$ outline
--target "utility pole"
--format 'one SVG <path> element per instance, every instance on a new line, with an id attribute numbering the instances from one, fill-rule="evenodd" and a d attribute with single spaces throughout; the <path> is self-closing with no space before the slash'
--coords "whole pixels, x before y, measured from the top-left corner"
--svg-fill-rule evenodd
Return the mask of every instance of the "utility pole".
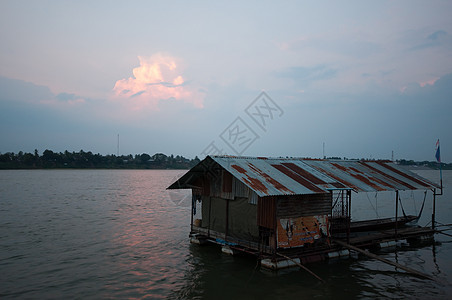
<path id="1" fill-rule="evenodd" d="M 119 148 L 120 144 L 119 139 L 119 133 L 117 136 L 117 155 L 119 158 Z"/>

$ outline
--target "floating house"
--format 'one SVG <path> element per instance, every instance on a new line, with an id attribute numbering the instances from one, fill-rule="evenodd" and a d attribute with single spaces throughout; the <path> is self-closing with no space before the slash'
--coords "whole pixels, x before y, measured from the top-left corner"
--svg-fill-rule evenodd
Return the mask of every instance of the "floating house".
<path id="1" fill-rule="evenodd" d="M 167 188 L 169 189 L 192 189 L 191 242 L 202 243 L 210 242 L 224 245 L 225 251 L 242 251 L 258 255 L 275 264 L 283 257 L 305 260 L 315 257 L 340 254 L 341 249 L 332 244 L 332 239 L 338 239 L 362 247 L 365 243 L 386 242 L 391 239 L 415 237 L 432 233 L 432 228 L 413 231 L 402 228 L 403 224 L 416 218 L 416 216 L 398 216 L 398 192 L 404 190 L 423 190 L 432 191 L 434 200 L 439 186 L 389 161 L 356 161 L 286 158 L 243 157 L 227 156 L 208 156 Z M 351 221 L 352 192 L 395 191 L 395 217 L 382 220 L 369 220 L 360 224 Z M 353 241 L 350 232 L 359 231 L 360 227 L 367 230 L 384 226 L 393 229 L 391 237 L 381 236 Z M 432 215 L 434 225 L 434 211 Z"/>

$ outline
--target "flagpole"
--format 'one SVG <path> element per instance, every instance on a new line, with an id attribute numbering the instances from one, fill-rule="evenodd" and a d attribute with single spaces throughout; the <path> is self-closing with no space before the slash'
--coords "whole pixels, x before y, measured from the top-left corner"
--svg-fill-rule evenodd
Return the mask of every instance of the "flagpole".
<path id="1" fill-rule="evenodd" d="M 436 196 L 441 195 L 443 194 L 442 177 L 442 166 L 440 154 L 440 145 L 439 138 L 436 143 L 436 151 L 435 156 L 437 160 L 440 165 L 440 187 L 441 193 L 436 193 L 436 188 L 433 189 L 433 195 L 432 214 L 432 219 L 431 224 L 433 231 L 435 228 L 436 223 L 435 221 L 436 201 Z"/>
<path id="2" fill-rule="evenodd" d="M 435 156 L 439 164 L 440 174 L 440 186 L 441 194 L 437 194 L 439 195 L 442 195 L 443 191 L 442 176 L 442 165 L 440 153 L 440 142 L 438 138 L 436 145 L 436 152 Z"/>
<path id="3" fill-rule="evenodd" d="M 443 191 L 442 174 L 442 164 L 440 161 L 440 182 L 441 196 Z"/>

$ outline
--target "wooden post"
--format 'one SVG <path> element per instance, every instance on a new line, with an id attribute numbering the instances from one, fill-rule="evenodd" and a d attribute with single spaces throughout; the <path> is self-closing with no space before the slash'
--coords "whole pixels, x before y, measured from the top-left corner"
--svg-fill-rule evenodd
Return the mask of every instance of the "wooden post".
<path id="1" fill-rule="evenodd" d="M 351 190 L 347 190 L 347 195 L 348 203 L 347 220 L 347 241 L 349 244 L 350 240 L 350 235 L 351 217 Z"/>
<path id="2" fill-rule="evenodd" d="M 396 200 L 395 205 L 396 203 L 395 218 L 395 239 L 397 242 L 398 228 L 398 202 L 399 192 L 400 191 L 396 190 Z"/>
<path id="3" fill-rule="evenodd" d="M 211 217 L 211 201 L 212 203 L 211 198 L 213 197 L 209 196 L 209 209 L 208 224 L 208 237 L 210 237 L 210 233 Z"/>
<path id="4" fill-rule="evenodd" d="M 341 215 L 343 216 L 347 214 L 345 214 L 344 199 L 344 190 L 341 190 L 341 206 L 342 204 L 341 211 Z"/>
<path id="5" fill-rule="evenodd" d="M 192 199 L 191 214 L 191 226 L 190 228 L 192 233 L 193 229 L 193 221 L 194 217 L 193 219 L 194 213 L 194 205 L 196 205 L 196 201 L 195 196 L 193 193 L 193 189 L 192 192 Z"/>
<path id="6" fill-rule="evenodd" d="M 330 245 L 330 237 L 332 237 L 332 230 L 331 221 L 333 218 L 333 204 L 334 200 L 333 194 L 334 196 L 333 190 L 330 190 L 331 202 L 331 208 L 330 213 L 331 219 L 328 220 L 327 225 L 328 226 L 327 229 L 328 236 L 327 241 L 328 245 Z"/>
<path id="7" fill-rule="evenodd" d="M 300 267 L 307 271 L 309 273 L 320 281 L 324 283 L 325 281 L 320 277 L 313 272 L 305 266 L 300 263 L 299 263 L 293 259 L 287 256 L 280 253 L 275 253 L 278 255 L 288 260 L 290 260 Z"/>
<path id="8" fill-rule="evenodd" d="M 433 199 L 432 216 L 432 229 L 435 229 L 435 219 L 436 203 L 436 189 L 434 189 L 433 192 Z"/>
<path id="9" fill-rule="evenodd" d="M 225 240 L 227 240 L 228 232 L 228 227 L 229 211 L 229 199 L 226 199 L 226 216 L 225 233 Z"/>
<path id="10" fill-rule="evenodd" d="M 273 232 L 274 244 L 274 248 L 273 250 L 276 255 L 277 247 L 278 249 L 277 234 L 277 226 L 278 228 L 277 220 L 278 222 L 277 213 L 277 202 L 276 198 L 272 200 L 274 215 L 274 225 Z"/>

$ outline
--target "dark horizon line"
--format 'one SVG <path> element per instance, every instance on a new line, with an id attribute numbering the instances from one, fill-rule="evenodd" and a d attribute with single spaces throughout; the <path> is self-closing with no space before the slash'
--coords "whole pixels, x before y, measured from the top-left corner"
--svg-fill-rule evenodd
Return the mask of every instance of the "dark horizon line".
<path id="1" fill-rule="evenodd" d="M 79 152 L 65 150 L 64 152 L 57 152 L 47 149 L 40 155 L 38 149 L 34 149 L 33 153 L 20 151 L 17 153 L 12 152 L 0 153 L 0 168 L 26 168 L 27 166 L 31 168 L 55 168 L 66 167 L 70 165 L 73 167 L 81 166 L 84 168 L 88 167 L 99 168 L 122 168 L 126 167 L 133 168 L 156 168 L 159 164 L 163 169 L 170 168 L 190 168 L 201 160 L 196 155 L 195 158 L 186 158 L 182 155 L 166 154 L 159 152 L 152 155 L 146 153 L 131 155 L 133 154 L 122 155 L 108 154 L 104 155 L 99 153 L 95 154 L 91 151 L 80 150 Z M 433 169 L 440 169 L 440 164 L 436 161 L 418 161 L 403 159 L 393 161 L 401 165 L 407 165 L 424 166 Z M 374 160 L 379 160 L 392 161 L 387 159 L 371 159 L 363 158 L 357 159 L 344 157 L 330 156 L 323 159 L 350 160 Z M 441 162 L 441 167 L 445 169 L 452 169 L 452 163 Z M 317 159 L 319 158 L 283 156 L 279 156 L 279 158 L 294 158 Z"/>
<path id="2" fill-rule="evenodd" d="M 258 155 L 256 156 L 248 156 L 250 157 L 256 157 L 279 158 L 295 158 L 318 159 L 327 159 L 350 160 L 360 160 L 375 161 L 379 160 L 392 161 L 388 158 L 353 158 L 334 156 L 320 157 L 298 156 L 266 156 Z M 95 153 L 91 151 L 86 151 L 82 149 L 77 152 L 73 150 L 73 151 L 66 150 L 58 152 L 56 152 L 50 149 L 45 149 L 40 156 L 44 155 L 44 152 L 49 151 L 55 154 L 64 154 L 67 152 L 71 154 L 90 153 L 93 155 L 109 156 L 120 157 L 134 157 L 145 154 L 150 155 L 150 154 L 146 152 L 133 154 L 120 154 L 120 155 L 112 153 L 110 154 L 102 154 L 99 152 Z M 439 164 L 436 160 L 417 160 L 411 159 L 401 158 L 399 159 L 393 160 L 394 162 L 398 162 L 402 161 L 420 163 L 435 163 Z M 18 153 L 12 151 L 2 152 L 0 150 L 0 155 L 10 154 L 19 155 L 22 151 L 22 155 L 29 154 L 38 153 L 39 156 L 39 151 L 40 150 L 36 149 L 32 152 L 28 152 L 20 150 Z M 164 155 L 168 157 L 173 156 L 177 156 L 188 159 L 192 160 L 196 159 L 200 159 L 196 154 L 194 158 L 187 158 L 183 156 L 178 154 L 174 155 L 174 153 L 168 154 L 161 152 L 157 152 L 150 156 L 160 155 Z M 242 155 L 220 154 L 227 156 L 246 156 L 248 155 Z M 440 163 L 444 165 L 452 164 L 452 163 L 442 162 Z M 207 155 L 213 155 L 212 153 Z"/>

